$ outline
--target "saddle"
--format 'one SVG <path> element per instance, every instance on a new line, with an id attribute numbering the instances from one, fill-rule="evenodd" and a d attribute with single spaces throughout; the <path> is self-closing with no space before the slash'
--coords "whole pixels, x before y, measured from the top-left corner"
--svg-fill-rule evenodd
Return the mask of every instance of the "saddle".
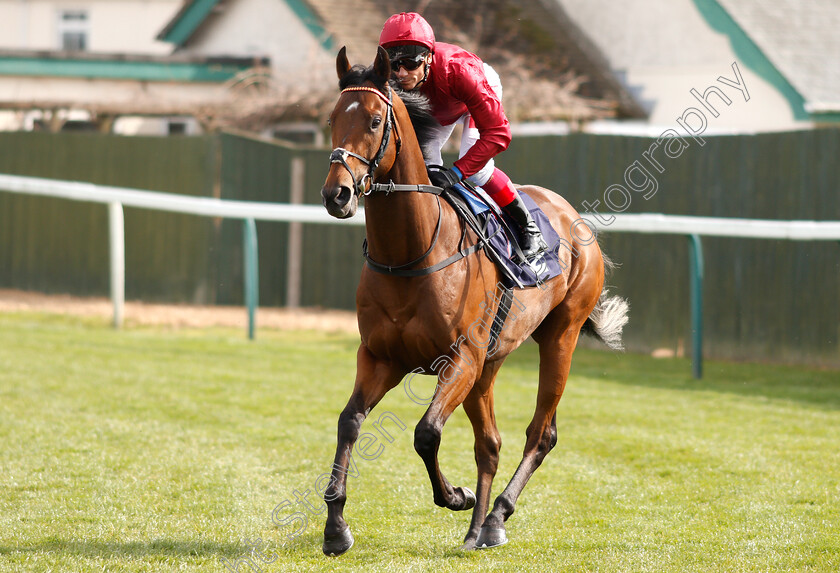
<path id="1" fill-rule="evenodd" d="M 480 187 L 476 187 L 467 181 L 463 181 L 457 185 L 443 191 L 441 195 L 453 208 L 466 225 L 478 236 L 479 240 L 488 256 L 496 265 L 502 275 L 504 287 L 513 288 L 522 288 L 540 285 L 544 282 L 560 274 L 563 270 L 558 257 L 560 238 L 551 225 L 547 217 L 529 196 L 520 194 L 549 246 L 547 250 L 531 261 L 526 260 L 517 241 L 519 235 L 513 231 L 515 224 L 489 197 Z"/>
<path id="2" fill-rule="evenodd" d="M 506 289 L 540 286 L 546 281 L 559 275 L 563 270 L 558 257 L 560 239 L 547 217 L 531 198 L 523 194 L 522 198 L 549 246 L 547 250 L 531 261 L 526 260 L 517 241 L 518 234 L 511 230 L 515 224 L 482 190 L 463 180 L 458 185 L 448 188 L 419 184 L 371 183 L 368 193 L 417 192 L 433 194 L 443 198 L 451 205 L 463 223 L 459 250 L 446 259 L 427 267 L 416 268 L 432 251 L 439 235 L 441 220 L 439 217 L 432 244 L 426 252 L 415 260 L 395 266 L 381 264 L 370 257 L 366 239 L 363 243 L 363 255 L 367 264 L 373 271 L 387 275 L 405 277 L 417 277 L 430 275 L 482 249 L 495 264 L 502 276 L 501 286 Z M 476 243 L 468 247 L 463 246 L 468 226 L 477 236 Z"/>

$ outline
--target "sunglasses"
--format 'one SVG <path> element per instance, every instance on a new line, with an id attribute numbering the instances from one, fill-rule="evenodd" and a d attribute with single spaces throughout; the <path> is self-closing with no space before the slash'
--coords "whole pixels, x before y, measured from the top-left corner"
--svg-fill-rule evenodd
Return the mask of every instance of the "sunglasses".
<path id="1" fill-rule="evenodd" d="M 391 67 L 394 72 L 398 72 L 401 67 L 404 67 L 406 70 L 411 71 L 416 70 L 425 60 L 425 54 L 420 54 L 415 56 L 406 56 L 391 60 Z"/>

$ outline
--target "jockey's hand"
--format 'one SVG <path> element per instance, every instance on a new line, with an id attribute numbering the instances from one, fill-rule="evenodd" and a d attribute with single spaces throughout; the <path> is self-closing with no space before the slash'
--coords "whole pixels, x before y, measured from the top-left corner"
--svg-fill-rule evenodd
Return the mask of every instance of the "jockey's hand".
<path id="1" fill-rule="evenodd" d="M 458 184 L 463 179 L 463 175 L 457 167 L 450 168 L 452 169 L 430 170 L 427 172 L 433 185 L 446 189 Z"/>

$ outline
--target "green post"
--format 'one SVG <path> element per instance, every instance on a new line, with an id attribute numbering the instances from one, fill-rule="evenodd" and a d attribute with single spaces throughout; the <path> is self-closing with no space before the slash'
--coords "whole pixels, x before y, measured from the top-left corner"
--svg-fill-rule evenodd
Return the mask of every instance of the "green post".
<path id="1" fill-rule="evenodd" d="M 245 302 L 248 312 L 248 333 L 249 339 L 253 340 L 255 336 L 255 316 L 259 298 L 258 248 L 257 235 L 255 220 L 251 218 L 244 220 L 243 229 L 244 273 L 244 290 Z"/>
<path id="2" fill-rule="evenodd" d="M 704 272 L 704 266 L 702 246 L 699 235 L 693 234 L 688 236 L 689 242 L 691 323 L 692 335 L 692 367 L 694 379 L 702 379 L 703 327 L 703 296 L 702 287 Z"/>

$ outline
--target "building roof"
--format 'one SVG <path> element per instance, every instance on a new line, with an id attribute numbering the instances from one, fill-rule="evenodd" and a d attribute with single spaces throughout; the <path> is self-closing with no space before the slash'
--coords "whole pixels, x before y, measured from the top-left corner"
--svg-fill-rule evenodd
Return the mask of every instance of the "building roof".
<path id="1" fill-rule="evenodd" d="M 183 45 L 219 4 L 220 0 L 186 0 L 181 8 L 158 35 L 156 39 L 179 45 Z"/>
<path id="2" fill-rule="evenodd" d="M 307 4 L 311 6 L 312 10 L 332 36 L 334 46 L 336 50 L 342 46 L 348 47 L 350 61 L 373 61 L 378 44 L 379 33 L 384 22 L 388 15 L 381 2 L 373 0 L 352 0 L 352 2 L 336 0 L 306 0 Z"/>
<path id="3" fill-rule="evenodd" d="M 0 76 L 40 76 L 74 78 L 109 79 L 172 82 L 199 82 L 220 83 L 227 82 L 243 71 L 258 66 L 268 65 L 267 58 L 206 57 L 156 56 L 80 52 L 0 50 Z"/>
<path id="4" fill-rule="evenodd" d="M 840 112 L 840 3 L 836 0 L 716 0 L 720 4 L 772 63 L 804 98 L 806 111 L 813 114 Z"/>
<path id="5" fill-rule="evenodd" d="M 284 0 L 327 51 L 346 45 L 352 62 L 368 62 L 373 60 L 382 24 L 391 13 L 420 9 L 436 30 L 440 40 L 459 44 L 473 50 L 500 72 L 506 87 L 506 107 L 514 120 L 569 119 L 584 121 L 609 117 L 639 118 L 647 115 L 643 108 L 613 74 L 606 61 L 596 48 L 565 14 L 556 0 L 522 0 L 515 5 L 503 0 L 487 0 L 482 7 L 481 19 L 459 0 L 437 0 L 432 9 L 425 10 L 414 2 L 399 0 Z M 217 0 L 189 0 L 158 35 L 158 39 L 184 46 L 192 37 L 222 4 Z M 516 40 L 510 49 L 496 41 L 494 30 L 497 26 Z M 476 41 L 475 22 L 487 23 Z"/>
<path id="6" fill-rule="evenodd" d="M 0 50 L 0 110 L 86 110 L 94 117 L 114 117 L 124 115 L 193 115 L 209 126 L 217 125 L 250 127 L 265 117 L 271 118 L 286 110 L 276 110 L 276 101 L 261 86 L 267 82 L 269 60 L 265 58 L 191 57 L 182 55 L 164 56 L 147 56 L 74 52 L 18 51 Z"/>
<path id="7" fill-rule="evenodd" d="M 608 60 L 596 45 L 573 20 L 556 0 L 539 0 L 532 5 L 533 14 L 537 22 L 556 22 L 556 28 L 549 24 L 556 44 L 554 48 L 555 56 L 565 61 L 570 68 L 587 77 L 588 92 L 617 100 L 619 116 L 630 118 L 643 118 L 647 116 L 647 112 L 641 104 L 612 71 Z"/>
<path id="8" fill-rule="evenodd" d="M 406 11 L 420 11 L 433 27 L 438 40 L 460 45 L 476 53 L 500 73 L 505 89 L 505 106 L 512 120 L 525 121 L 556 119 L 588 120 L 607 117 L 640 118 L 646 115 L 644 109 L 614 75 L 604 57 L 565 13 L 556 0 L 521 0 L 515 3 L 504 0 L 484 0 L 480 14 L 476 13 L 474 3 L 465 3 L 460 0 L 437 0 L 433 3 L 402 0 L 353 0 L 351 7 L 346 0 L 307 0 L 335 38 L 337 45 L 347 45 L 351 61 L 372 62 L 383 22 L 391 14 Z"/>
<path id="9" fill-rule="evenodd" d="M 181 8 L 156 37 L 160 40 L 182 46 L 188 42 L 193 35 L 201 26 L 219 7 L 221 0 L 187 0 Z M 301 21 L 320 42 L 325 49 L 330 50 L 334 49 L 332 36 L 324 28 L 321 21 L 311 10 L 308 4 L 303 0 L 284 0 Z"/>

